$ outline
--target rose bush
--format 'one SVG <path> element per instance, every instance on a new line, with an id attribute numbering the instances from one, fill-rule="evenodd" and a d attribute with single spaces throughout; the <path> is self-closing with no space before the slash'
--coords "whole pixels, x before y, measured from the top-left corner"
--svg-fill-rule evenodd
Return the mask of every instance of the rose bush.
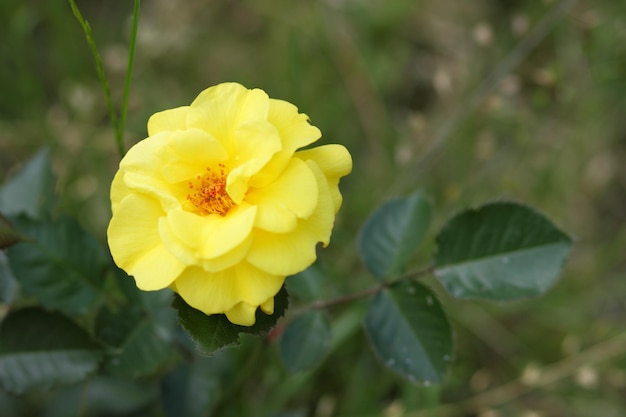
<path id="1" fill-rule="evenodd" d="M 322 134 L 289 102 L 269 98 L 263 90 L 250 90 L 236 83 L 224 83 L 205 90 L 189 105 L 153 114 L 148 123 L 148 137 L 131 148 L 121 161 L 111 187 L 112 217 L 107 232 L 110 249 L 116 264 L 134 278 L 141 290 L 158 290 L 169 287 L 176 292 L 191 306 L 207 314 L 224 313 L 232 323 L 248 326 L 254 324 L 257 307 L 269 315 L 273 312 L 274 297 L 284 283 L 285 277 L 302 271 L 315 261 L 317 243 L 328 245 L 336 214 L 343 202 L 338 186 L 340 178 L 351 172 L 352 160 L 346 148 L 340 145 L 326 145 L 304 150 L 297 150 L 318 140 Z"/>

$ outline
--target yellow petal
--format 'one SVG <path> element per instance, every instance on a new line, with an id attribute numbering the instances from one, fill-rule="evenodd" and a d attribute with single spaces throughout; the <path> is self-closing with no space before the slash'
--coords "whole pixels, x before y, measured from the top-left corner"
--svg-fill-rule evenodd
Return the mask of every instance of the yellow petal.
<path id="1" fill-rule="evenodd" d="M 245 204 L 232 209 L 225 217 L 215 214 L 203 216 L 181 210 L 170 210 L 167 214 L 167 225 L 161 225 L 162 238 L 165 245 L 182 260 L 189 263 L 195 258 L 195 263 L 200 264 L 206 259 L 216 259 L 239 247 L 249 237 L 254 221 L 256 207 Z"/>
<path id="2" fill-rule="evenodd" d="M 255 307 L 243 302 L 239 302 L 236 306 L 229 310 L 225 312 L 226 316 L 231 323 L 236 324 L 242 326 L 251 326 L 255 324 L 256 320 L 255 314 L 257 309 L 256 305 Z"/>
<path id="3" fill-rule="evenodd" d="M 282 144 L 282 149 L 274 155 L 272 159 L 266 164 L 262 170 L 251 179 L 250 186 L 255 187 L 262 187 L 275 180 L 286 166 L 296 150 L 318 140 L 321 136 L 320 130 L 309 123 L 308 116 L 302 113 L 298 113 L 298 109 L 290 103 L 280 100 L 270 99 L 270 105 L 267 120 L 275 126 L 280 136 Z"/>
<path id="4" fill-rule="evenodd" d="M 201 262 L 197 255 L 197 249 L 188 246 L 183 243 L 179 237 L 175 234 L 167 217 L 160 217 L 158 224 L 158 232 L 163 244 L 167 250 L 181 262 L 188 266 L 198 266 Z"/>
<path id="5" fill-rule="evenodd" d="M 117 265 L 135 278 L 139 288 L 147 290 L 161 289 L 170 285 L 183 269 L 184 265 L 175 258 L 164 248 L 158 233 L 158 221 L 164 214 L 157 200 L 138 194 L 128 194 L 119 204 L 112 218 L 107 231 L 109 246 L 114 260 Z"/>
<path id="6" fill-rule="evenodd" d="M 186 120 L 189 109 L 189 105 L 176 108 L 170 109 L 153 114 L 149 119 L 148 124 L 148 135 L 152 136 L 160 132 L 179 130 L 183 130 L 186 129 Z"/>
<path id="7" fill-rule="evenodd" d="M 174 196 L 174 189 L 163 178 L 159 170 L 163 164 L 162 156 L 166 147 L 169 133 L 160 133 L 143 140 L 134 145 L 123 158 L 120 163 L 120 171 L 124 172 L 123 179 L 125 186 L 131 190 L 152 195 L 158 198 L 163 206 L 167 208 L 174 207 L 180 205 L 178 201 Z"/>
<path id="8" fill-rule="evenodd" d="M 260 269 L 269 273 L 275 274 L 292 275 L 305 269 L 313 263 L 316 258 L 316 248 L 317 240 L 310 236 L 306 232 L 302 227 L 298 227 L 294 232 L 283 234 L 276 234 L 260 230 L 255 233 L 255 238 L 246 258 L 248 262 Z"/>
<path id="9" fill-rule="evenodd" d="M 270 105 L 267 120 L 275 126 L 280 132 L 283 142 L 284 147 L 293 150 L 306 146 L 318 140 L 321 136 L 319 129 L 311 125 L 307 114 L 299 113 L 297 107 L 290 103 L 282 100 L 270 99 Z"/>
<path id="10" fill-rule="evenodd" d="M 253 240 L 252 235 L 249 235 L 245 240 L 224 254 L 213 258 L 202 258 L 201 261 L 202 267 L 208 272 L 218 272 L 231 267 L 237 264 L 243 260 L 247 254 Z"/>
<path id="11" fill-rule="evenodd" d="M 292 231 L 296 227 L 298 218 L 308 218 L 313 212 L 317 206 L 318 192 L 317 180 L 309 167 L 299 159 L 292 159 L 280 177 L 268 186 L 258 189 L 251 189 L 246 196 L 246 201 L 257 206 L 258 210 L 255 223 L 255 227 L 276 233 L 284 233 Z"/>
<path id="12" fill-rule="evenodd" d="M 190 248 L 195 251 L 199 249 L 203 244 L 209 224 L 213 219 L 214 215 L 205 217 L 180 209 L 167 211 L 167 219 L 170 229 L 183 245 Z"/>
<path id="13" fill-rule="evenodd" d="M 260 171 L 276 152 L 281 149 L 281 145 L 280 138 L 276 129 L 269 123 L 265 121 L 250 120 L 243 123 L 235 132 L 235 146 L 232 152 L 230 153 L 231 159 L 228 164 L 231 170 L 227 180 L 227 191 L 231 198 L 236 204 L 240 203 L 248 189 L 248 182 L 251 177 Z"/>
<path id="14" fill-rule="evenodd" d="M 342 196 L 338 188 L 340 178 L 349 174 L 352 169 L 352 160 L 351 156 L 345 147 L 341 145 L 331 144 L 297 152 L 295 156 L 305 161 L 310 160 L 314 161 L 320 168 L 328 180 L 328 183 L 333 200 L 336 214 L 342 203 Z"/>
<path id="15" fill-rule="evenodd" d="M 120 162 L 120 168 L 126 171 L 140 171 L 151 175 L 158 174 L 160 166 L 162 162 L 161 156 L 162 150 L 166 145 L 169 135 L 167 132 L 154 135 L 140 141 L 131 147 Z"/>
<path id="16" fill-rule="evenodd" d="M 274 297 L 271 297 L 263 303 L 261 304 L 261 308 L 266 314 L 271 315 L 274 313 Z"/>
<path id="17" fill-rule="evenodd" d="M 246 204 L 232 208 L 225 216 L 213 215 L 203 217 L 209 221 L 205 229 L 205 236 L 199 253 L 201 257 L 211 259 L 222 255 L 233 249 L 247 238 L 251 232 L 256 212 L 256 207 Z"/>
<path id="18" fill-rule="evenodd" d="M 344 146 L 335 144 L 330 144 L 309 149 L 297 152 L 295 156 L 303 160 L 313 160 L 321 169 L 325 176 L 332 178 L 338 178 L 348 175 L 352 169 L 352 159 L 350 154 Z"/>
<path id="19" fill-rule="evenodd" d="M 163 163 L 161 166 L 161 173 L 166 181 L 173 183 L 186 181 L 199 175 L 206 174 L 207 167 L 213 167 L 226 160 L 228 156 L 227 152 L 221 144 L 208 133 L 202 130 L 193 128 L 187 130 L 170 133 L 166 147 L 167 158 L 163 158 Z"/>
<path id="20" fill-rule="evenodd" d="M 184 270 L 176 280 L 175 285 L 176 290 L 189 305 L 209 315 L 214 314 L 221 314 L 235 306 L 241 300 L 237 293 L 237 282 L 223 272 L 217 273 L 211 273 L 207 272 L 201 268 L 192 266 Z"/>
<path id="21" fill-rule="evenodd" d="M 299 220 L 298 225 L 295 230 L 289 233 L 280 234 L 272 233 L 261 230 L 255 230 L 254 240 L 246 259 L 254 266 L 268 273 L 279 275 L 292 275 L 305 269 L 316 260 L 316 243 L 321 242 L 326 246 L 329 241 L 334 221 L 334 204 L 325 178 L 322 172 L 312 161 L 307 162 L 318 182 L 318 203 L 315 210 L 311 216 L 304 220 Z"/>
<path id="22" fill-rule="evenodd" d="M 265 273 L 244 262 L 221 272 L 213 273 L 208 272 L 198 267 L 189 267 L 180 275 L 175 284 L 176 290 L 189 305 L 207 314 L 218 314 L 225 313 L 233 308 L 239 303 L 243 302 L 255 308 L 277 293 L 284 283 L 284 278 Z"/>
<path id="23" fill-rule="evenodd" d="M 335 210 L 331 192 L 325 177 L 323 173 L 314 161 L 307 161 L 307 164 L 314 174 L 318 182 L 318 204 L 314 214 L 301 223 L 309 235 L 313 236 L 326 247 L 329 243 L 335 218 Z"/>
<path id="24" fill-rule="evenodd" d="M 182 262 L 187 265 L 201 266 L 208 272 L 219 272 L 231 267 L 243 260 L 247 253 L 252 241 L 252 236 L 248 235 L 244 240 L 232 247 L 227 251 L 219 255 L 213 256 L 209 258 L 203 253 L 207 226 L 201 225 L 197 227 L 197 234 L 192 231 L 185 233 L 186 229 L 174 231 L 172 223 L 178 226 L 189 222 L 182 216 L 179 218 L 172 222 L 168 221 L 168 218 L 161 218 L 159 222 L 159 234 L 166 249 Z M 188 212 L 188 215 L 195 216 L 194 214 Z M 180 217 L 175 215 L 170 217 Z"/>
<path id="25" fill-rule="evenodd" d="M 147 175 L 143 173 L 134 171 L 128 171 L 124 173 L 123 179 L 125 186 L 135 192 L 149 195 L 155 198 L 160 202 L 162 207 L 166 210 L 174 209 L 180 206 L 180 197 L 176 196 L 177 191 L 172 185 L 165 181 L 159 176 L 155 176 Z"/>
<path id="26" fill-rule="evenodd" d="M 115 175 L 112 181 L 110 194 L 111 202 L 112 212 L 115 213 L 119 204 L 123 198 L 131 192 L 131 191 L 125 184 L 123 179 L 124 173 L 122 170 L 118 170 Z"/>
<path id="27" fill-rule="evenodd" d="M 187 119 L 187 127 L 195 127 L 205 130 L 210 133 L 225 146 L 229 154 L 234 148 L 233 142 L 235 129 L 244 121 L 253 119 L 262 120 L 266 119 L 269 106 L 269 99 L 266 93 L 259 89 L 249 90 L 237 83 L 223 83 L 207 89 L 200 93 L 192 103 Z"/>
<path id="28" fill-rule="evenodd" d="M 143 255 L 132 267 L 127 270 L 128 274 L 134 277 L 137 287 L 142 290 L 147 291 L 160 290 L 168 287 L 180 274 L 185 269 L 186 265 L 173 256 L 163 245 L 158 245 Z"/>

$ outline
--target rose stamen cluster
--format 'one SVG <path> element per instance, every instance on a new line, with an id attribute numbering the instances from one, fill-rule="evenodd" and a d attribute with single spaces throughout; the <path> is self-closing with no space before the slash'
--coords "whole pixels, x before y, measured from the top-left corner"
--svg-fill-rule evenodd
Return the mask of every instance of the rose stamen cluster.
<path id="1" fill-rule="evenodd" d="M 187 200 L 195 207 L 195 211 L 202 215 L 217 214 L 224 216 L 234 204 L 232 200 L 226 191 L 226 168 L 224 164 L 218 164 L 219 172 L 215 173 L 211 168 L 207 168 L 207 174 L 202 176 L 198 175 L 195 182 L 189 181 L 189 189 L 194 190 L 192 194 L 187 194 Z"/>

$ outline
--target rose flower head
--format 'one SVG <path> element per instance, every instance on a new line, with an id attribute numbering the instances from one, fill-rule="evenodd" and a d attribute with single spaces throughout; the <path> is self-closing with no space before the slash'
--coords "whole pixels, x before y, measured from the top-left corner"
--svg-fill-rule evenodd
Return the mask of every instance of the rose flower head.
<path id="1" fill-rule="evenodd" d="M 298 150 L 318 140 L 322 135 L 295 106 L 282 100 L 271 99 L 260 89 L 247 89 L 238 83 L 223 83 L 205 90 L 189 105 L 156 113 L 148 120 L 148 137 L 134 145 L 123 158 L 111 186 L 112 217 L 107 231 L 110 250 L 116 264 L 134 278 L 139 289 L 148 291 L 169 288 L 176 292 L 191 306 L 207 314 L 224 314 L 233 324 L 253 326 L 257 307 L 267 314 L 273 314 L 275 296 L 282 286 L 286 277 L 304 270 L 316 260 L 316 244 L 328 245 L 337 212 L 342 202 L 338 181 L 352 170 L 352 159 L 346 148 L 340 145 L 328 145 Z"/>

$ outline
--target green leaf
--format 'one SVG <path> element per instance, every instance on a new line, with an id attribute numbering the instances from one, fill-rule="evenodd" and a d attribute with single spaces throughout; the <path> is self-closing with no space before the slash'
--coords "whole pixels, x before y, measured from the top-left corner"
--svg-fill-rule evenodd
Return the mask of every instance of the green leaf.
<path id="1" fill-rule="evenodd" d="M 475 210 L 468 210 L 456 216 L 444 226 L 437 238 L 437 250 L 434 260 L 436 276 L 451 294 L 458 298 L 475 298 L 505 301 L 542 294 L 555 282 L 572 245 L 571 239 L 537 211 L 519 204 L 508 202 L 499 202 L 485 205 Z"/>
<path id="2" fill-rule="evenodd" d="M 179 366 L 163 379 L 161 399 L 167 416 L 176 417 L 206 417 L 213 415 L 212 411 L 219 401 L 223 393 L 224 379 L 234 371 L 229 357 L 225 355 L 226 351 L 222 351 L 214 356 L 198 358 L 192 362 Z"/>
<path id="3" fill-rule="evenodd" d="M 133 381 L 127 379 L 97 376 L 93 376 L 84 384 L 77 384 L 55 392 L 53 397 L 45 405 L 45 417 L 92 416 L 151 416 L 162 414 L 149 413 L 148 409 L 158 403 L 160 394 L 158 385 L 142 380 Z M 80 404 L 80 412 L 77 411 L 77 404 Z"/>
<path id="4" fill-rule="evenodd" d="M 299 316 L 287 325 L 282 334 L 280 341 L 280 354 L 284 364 L 290 372 L 297 372 L 312 368 L 320 362 L 327 352 L 330 346 L 331 334 L 330 325 L 326 317 L 322 312 L 317 311 L 313 311 Z"/>
<path id="5" fill-rule="evenodd" d="M 440 384 L 443 380 L 453 351 L 452 329 L 435 295 L 427 288 L 414 282 L 402 281 L 380 292 L 373 300 L 364 321 L 366 333 L 376 354 L 386 366 L 413 382 L 420 382 L 426 385 L 431 383 Z"/>
<path id="6" fill-rule="evenodd" d="M 15 298 L 18 290 L 17 283 L 13 274 L 9 266 L 7 255 L 2 251 L 0 251 L 0 322 L 5 311 L 1 304 L 11 304 Z"/>
<path id="7" fill-rule="evenodd" d="M 35 221 L 22 217 L 14 218 L 14 223 L 20 232 L 32 238 L 33 242 L 21 242 L 9 248 L 7 252 L 11 269 L 25 292 L 36 297 L 47 307 L 60 310 L 69 314 L 85 314 L 97 298 L 103 282 L 102 276 L 105 268 L 110 264 L 102 246 L 91 236 L 81 229 L 75 220 L 65 217 L 52 221 Z"/>
<path id="8" fill-rule="evenodd" d="M 256 323 L 249 327 L 236 325 L 230 322 L 224 314 L 207 315 L 191 307 L 179 296 L 175 295 L 172 306 L 178 311 L 179 322 L 194 342 L 198 351 L 202 354 L 209 355 L 225 347 L 238 344 L 239 334 L 244 333 L 255 335 L 263 335 L 270 331 L 276 324 L 279 318 L 283 316 L 288 306 L 288 296 L 284 286 L 275 297 L 274 314 L 268 315 L 257 309 L 256 316 Z"/>
<path id="9" fill-rule="evenodd" d="M 382 280 L 391 276 L 404 272 L 411 257 L 421 242 L 427 230 L 431 217 L 431 211 L 430 204 L 421 192 L 415 192 L 407 197 L 394 199 L 386 203 L 373 213 L 364 225 L 359 236 L 358 243 L 360 256 L 368 269 L 378 278 Z"/>
<path id="10" fill-rule="evenodd" d="M 50 164 L 50 153 L 48 148 L 44 148 L 37 153 L 18 173 L 7 181 L 0 189 L 0 211 L 6 215 L 13 215 L 21 213 L 25 213 L 34 218 L 39 218 L 48 210 L 54 199 L 54 178 Z"/>
<path id="11" fill-rule="evenodd" d="M 100 349 L 96 343 L 91 340 L 87 332 L 59 313 L 50 313 L 38 308 L 27 308 L 12 313 L 5 319 L 0 328 L 0 385 L 4 390 L 18 394 L 35 387 L 50 387 L 60 384 L 77 382 L 96 369 L 102 356 Z"/>
<path id="12" fill-rule="evenodd" d="M 172 293 L 168 290 L 149 292 L 140 291 L 135 287 L 134 280 L 121 270 L 115 269 L 115 281 L 126 296 L 121 304 L 103 307 L 99 311 L 95 321 L 95 329 L 98 339 L 111 348 L 107 352 L 105 371 L 111 375 L 135 378 L 150 375 L 164 367 L 174 357 L 175 317 L 174 311 L 170 308 Z"/>
<path id="13" fill-rule="evenodd" d="M 286 287 L 290 295 L 306 300 L 314 300 L 319 299 L 323 296 L 322 285 L 324 278 L 322 271 L 314 264 L 298 274 L 288 277 L 286 281 Z"/>
<path id="14" fill-rule="evenodd" d="M 9 220 L 5 218 L 1 213 L 0 216 L 0 250 L 5 249 L 21 241 L 28 240 L 16 230 Z"/>
<path id="15" fill-rule="evenodd" d="M 156 319 L 146 318 L 139 321 L 126 336 L 116 352 L 108 356 L 105 367 L 107 373 L 116 376 L 122 376 L 134 378 L 150 375 L 161 368 L 171 359 L 173 354 L 173 334 L 170 328 Z"/>

